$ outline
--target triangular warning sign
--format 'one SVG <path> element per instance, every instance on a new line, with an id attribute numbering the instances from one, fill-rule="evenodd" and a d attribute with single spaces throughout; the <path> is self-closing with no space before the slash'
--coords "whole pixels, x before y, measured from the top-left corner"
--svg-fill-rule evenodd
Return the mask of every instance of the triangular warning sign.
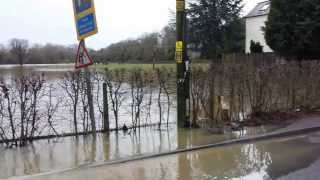
<path id="1" fill-rule="evenodd" d="M 79 44 L 79 45 L 76 58 L 75 68 L 77 69 L 86 67 L 92 65 L 94 63 L 92 58 L 89 55 L 86 48 L 85 49 L 85 44 L 83 40 L 81 40 Z"/>

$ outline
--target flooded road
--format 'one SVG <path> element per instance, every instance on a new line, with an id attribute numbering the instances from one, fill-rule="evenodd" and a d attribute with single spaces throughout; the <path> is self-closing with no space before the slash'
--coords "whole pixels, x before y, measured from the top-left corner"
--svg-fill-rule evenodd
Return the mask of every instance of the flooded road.
<path id="1" fill-rule="evenodd" d="M 73 168 L 89 164 L 105 162 L 144 155 L 161 153 L 175 150 L 224 141 L 230 139 L 234 139 L 247 136 L 265 133 L 279 128 L 272 126 L 257 128 L 247 128 L 241 133 L 237 132 L 220 135 L 211 134 L 205 130 L 197 129 L 192 130 L 182 129 L 178 130 L 176 125 L 170 125 L 169 129 L 165 126 L 160 130 L 156 127 L 143 128 L 135 133 L 131 132 L 126 133 L 120 132 L 119 133 L 113 132 L 109 134 L 97 134 L 97 136 L 81 136 L 78 138 L 72 137 L 35 141 L 33 144 L 26 147 L 15 149 L 10 149 L 0 148 L 0 179 L 15 176 L 19 176 L 28 175 L 69 168 Z"/>
<path id="2" fill-rule="evenodd" d="M 310 166 L 319 158 L 320 148 L 320 132 L 311 134 L 272 140 L 249 144 L 236 145 L 225 147 L 190 152 L 144 160 L 131 162 L 123 164 L 105 166 L 90 168 L 81 168 L 77 170 L 49 175 L 31 177 L 26 179 L 69 180 L 87 180 L 91 179 L 100 180 L 125 180 L 129 179 L 140 180 L 163 180 L 177 180 L 232 179 L 236 180 L 240 179 L 249 180 L 263 180 L 276 179 L 291 173 Z"/>

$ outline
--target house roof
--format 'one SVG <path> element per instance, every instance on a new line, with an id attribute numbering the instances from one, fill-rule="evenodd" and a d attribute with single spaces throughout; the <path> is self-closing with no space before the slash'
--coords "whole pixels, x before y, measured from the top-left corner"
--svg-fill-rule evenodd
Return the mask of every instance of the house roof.
<path id="1" fill-rule="evenodd" d="M 258 16 L 261 16 L 269 14 L 270 9 L 270 5 L 271 1 L 269 0 L 267 1 L 261 2 L 257 4 L 253 10 L 248 13 L 249 14 L 244 17 L 246 18 L 254 17 Z"/>

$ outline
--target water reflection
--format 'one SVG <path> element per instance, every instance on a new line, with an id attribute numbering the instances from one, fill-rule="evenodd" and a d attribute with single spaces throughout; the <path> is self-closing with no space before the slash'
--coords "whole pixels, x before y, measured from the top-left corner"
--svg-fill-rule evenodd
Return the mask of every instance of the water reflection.
<path id="1" fill-rule="evenodd" d="M 182 180 L 231 179 L 260 180 L 276 179 L 287 174 L 309 166 L 319 158 L 320 144 L 310 143 L 310 136 L 320 138 L 320 133 L 314 134 L 285 139 L 268 141 L 251 144 L 237 145 L 221 148 L 210 149 L 185 153 L 167 156 L 151 159 L 110 166 L 91 168 L 86 168 L 61 174 L 55 174 L 47 176 L 32 177 L 32 179 L 62 180 L 66 179 L 71 180 L 81 180 L 94 179 L 99 180 L 108 179 L 123 180 L 130 179 L 145 180 L 149 179 L 156 180 Z M 182 137 L 182 143 L 185 143 L 185 139 Z"/>
<path id="2" fill-rule="evenodd" d="M 135 133 L 112 132 L 109 134 L 98 134 L 95 136 L 80 136 L 79 138 L 71 137 L 62 138 L 54 140 L 43 140 L 34 142 L 32 145 L 18 149 L 0 149 L 0 178 L 4 178 L 14 176 L 28 175 L 38 173 L 75 167 L 98 162 L 102 162 L 132 157 L 142 155 L 159 153 L 199 145 L 204 145 L 209 143 L 220 142 L 227 139 L 239 138 L 237 133 L 222 135 L 215 135 L 200 129 L 188 130 L 184 129 L 178 130 L 174 124 L 167 128 L 163 128 L 160 130 L 155 127 L 150 127 L 141 129 Z M 244 131 L 250 135 L 253 133 L 262 133 L 266 131 L 266 128 L 260 128 L 260 132 L 253 128 Z M 273 130 L 274 127 L 269 127 L 268 130 Z M 182 161 L 186 161 L 190 159 L 182 159 Z M 186 166 L 191 163 L 185 163 Z"/>

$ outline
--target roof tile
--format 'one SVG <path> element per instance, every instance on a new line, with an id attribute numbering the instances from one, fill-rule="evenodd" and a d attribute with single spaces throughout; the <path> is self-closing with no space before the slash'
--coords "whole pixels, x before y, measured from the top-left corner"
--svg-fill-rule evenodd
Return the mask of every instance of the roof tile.
<path id="1" fill-rule="evenodd" d="M 267 1 L 261 2 L 257 4 L 253 10 L 249 12 L 247 16 L 244 17 L 247 18 L 259 16 L 265 15 L 269 14 L 270 9 L 270 5 L 271 1 L 269 0 Z"/>

